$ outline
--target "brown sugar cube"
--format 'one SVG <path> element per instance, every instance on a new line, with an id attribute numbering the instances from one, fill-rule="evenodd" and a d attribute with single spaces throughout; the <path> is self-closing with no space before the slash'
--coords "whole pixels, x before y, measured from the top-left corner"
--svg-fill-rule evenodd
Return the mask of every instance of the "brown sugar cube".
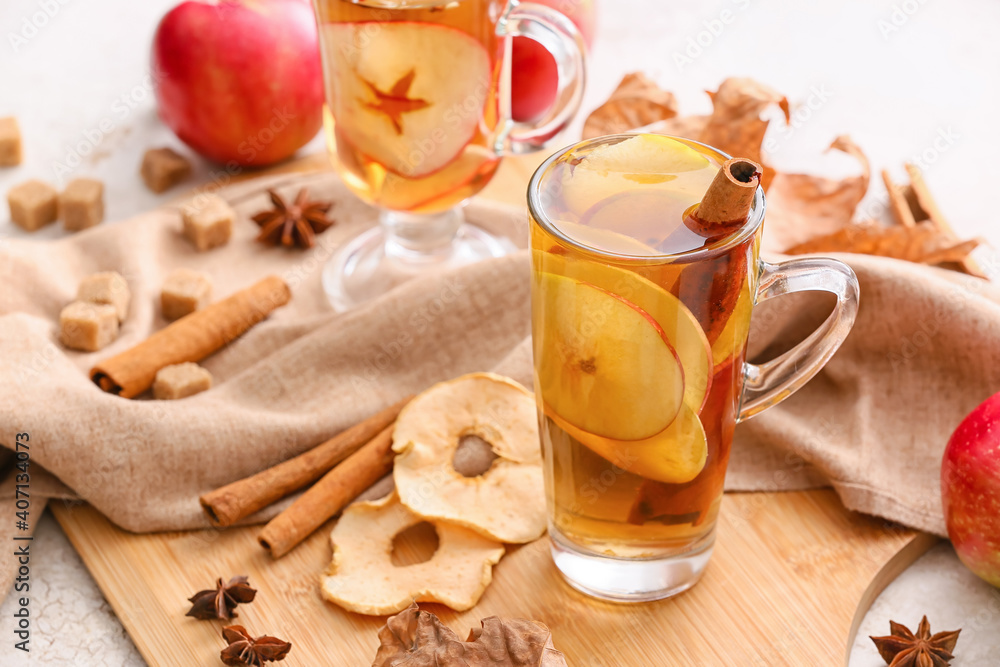
<path id="1" fill-rule="evenodd" d="M 29 180 L 10 189 L 7 196 L 12 221 L 23 229 L 30 232 L 35 231 L 55 220 L 57 215 L 57 191 L 50 184 L 37 180 Z"/>
<path id="2" fill-rule="evenodd" d="M 212 377 L 209 371 L 192 362 L 188 362 L 164 367 L 157 372 L 152 386 L 154 398 L 161 400 L 171 400 L 184 398 L 204 391 L 212 387 Z"/>
<path id="3" fill-rule="evenodd" d="M 7 167 L 19 165 L 22 160 L 22 143 L 20 131 L 16 117 L 5 117 L 0 119 L 0 167 Z"/>
<path id="4" fill-rule="evenodd" d="M 103 200 L 104 186 L 101 181 L 84 178 L 79 178 L 71 181 L 59 197 L 59 215 L 63 222 L 65 230 L 77 231 L 91 227 L 101 222 L 104 216 L 104 204 Z"/>
<path id="5" fill-rule="evenodd" d="M 199 251 L 203 251 L 226 244 L 230 238 L 235 217 L 235 212 L 222 197 L 214 194 L 203 194 L 196 197 L 193 201 L 182 208 L 183 234 Z"/>
<path id="6" fill-rule="evenodd" d="M 148 188 L 154 192 L 161 193 L 186 179 L 191 174 L 191 164 L 189 160 L 170 148 L 148 149 L 144 155 L 141 170 L 141 175 Z"/>
<path id="7" fill-rule="evenodd" d="M 78 288 L 77 301 L 111 305 L 115 308 L 116 316 L 119 322 L 124 321 L 129 309 L 130 299 L 130 289 L 124 278 L 118 272 L 110 271 L 93 274 L 83 279 Z"/>
<path id="8" fill-rule="evenodd" d="M 178 319 L 207 305 L 210 299 L 212 288 L 211 280 L 205 274 L 187 269 L 182 268 L 174 271 L 166 277 L 161 290 L 161 308 L 164 318 L 168 320 Z"/>
<path id="9" fill-rule="evenodd" d="M 81 301 L 75 301 L 64 308 L 60 314 L 60 339 L 64 346 L 73 349 L 85 351 L 98 351 L 116 339 L 119 332 L 119 320 L 114 306 L 107 304 L 99 304 Z"/>

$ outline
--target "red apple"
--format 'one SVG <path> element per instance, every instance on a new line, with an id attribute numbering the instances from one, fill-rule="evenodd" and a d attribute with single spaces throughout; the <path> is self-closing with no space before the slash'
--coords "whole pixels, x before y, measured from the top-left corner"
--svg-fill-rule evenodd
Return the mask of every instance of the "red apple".
<path id="1" fill-rule="evenodd" d="M 316 25 L 310 5 L 303 0 L 190 0 L 177 5 L 160 22 L 153 41 L 152 64 L 159 115 L 180 139 L 204 156 L 218 162 L 252 166 L 267 165 L 287 158 L 316 135 L 322 120 L 323 86 Z"/>
<path id="2" fill-rule="evenodd" d="M 1000 587 L 1000 392 L 985 401 L 964 419 L 953 434 L 946 448 L 942 464 L 941 479 L 944 513 L 949 536 L 959 557 L 970 570 L 992 585 Z"/>
<path id="3" fill-rule="evenodd" d="M 558 84 L 557 68 L 554 58 L 540 43 L 525 37 L 514 37 L 512 49 L 512 114 L 515 121 L 528 121 L 540 116 L 551 107 L 555 100 Z M 596 18 L 594 0 L 530 0 L 535 3 L 548 6 L 564 14 L 577 26 L 588 48 L 592 45 Z"/>

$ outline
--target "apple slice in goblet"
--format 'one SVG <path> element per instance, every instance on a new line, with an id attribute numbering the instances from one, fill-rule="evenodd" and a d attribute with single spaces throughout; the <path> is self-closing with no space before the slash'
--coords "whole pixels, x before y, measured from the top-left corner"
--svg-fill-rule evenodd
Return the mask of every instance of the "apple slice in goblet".
<path id="1" fill-rule="evenodd" d="M 325 55 L 332 60 L 327 79 L 328 95 L 337 127 L 358 150 L 397 174 L 411 178 L 419 178 L 438 171 L 459 156 L 475 135 L 486 104 L 491 101 L 491 59 L 485 48 L 471 36 L 457 29 L 435 24 L 416 22 L 362 22 L 324 24 L 320 32 Z"/>

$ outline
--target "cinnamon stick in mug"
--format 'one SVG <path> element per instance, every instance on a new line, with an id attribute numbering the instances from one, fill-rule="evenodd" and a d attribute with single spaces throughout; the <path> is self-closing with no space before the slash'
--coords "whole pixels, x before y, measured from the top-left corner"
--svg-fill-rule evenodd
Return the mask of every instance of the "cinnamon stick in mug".
<path id="1" fill-rule="evenodd" d="M 302 454 L 254 475 L 229 484 L 200 497 L 201 505 L 213 524 L 220 527 L 227 527 L 282 498 L 313 482 L 369 441 L 381 431 L 392 424 L 402 409 L 413 397 L 409 396 L 353 426 Z"/>
<path id="2" fill-rule="evenodd" d="M 688 228 L 702 236 L 712 238 L 724 236 L 736 231 L 746 223 L 762 173 L 762 167 L 754 161 L 744 158 L 731 158 L 724 163 L 707 189 L 702 201 L 691 215 L 685 216 L 685 223 Z"/>
<path id="3" fill-rule="evenodd" d="M 94 366 L 90 372 L 91 379 L 105 391 L 129 398 L 139 395 L 151 386 L 156 374 L 161 368 L 178 363 L 199 361 L 215 352 L 267 317 L 273 310 L 288 303 L 291 297 L 289 286 L 277 276 L 269 276 L 251 286 L 201 310 L 196 311 L 172 323 L 132 348 Z"/>
<path id="4" fill-rule="evenodd" d="M 269 522 L 263 529 L 258 537 L 258 542 L 276 558 L 281 558 L 378 480 L 391 471 L 394 455 L 392 451 L 392 434 L 394 426 L 390 425 L 357 451 L 329 472 L 284 511 Z"/>
<path id="5" fill-rule="evenodd" d="M 721 166 L 697 208 L 684 218 L 684 225 L 690 230 L 715 242 L 721 240 L 742 228 L 747 222 L 762 173 L 761 166 L 747 158 L 731 158 Z M 746 253 L 738 248 L 712 262 L 693 262 L 684 269 L 676 295 L 684 301 L 701 324 L 709 342 L 713 344 L 722 332 L 737 302 L 744 282 L 731 280 L 731 276 L 744 276 L 747 259 Z"/>

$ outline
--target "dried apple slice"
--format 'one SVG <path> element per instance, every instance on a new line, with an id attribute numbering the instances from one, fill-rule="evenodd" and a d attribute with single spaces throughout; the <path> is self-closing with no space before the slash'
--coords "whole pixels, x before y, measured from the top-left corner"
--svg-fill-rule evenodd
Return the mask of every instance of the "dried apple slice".
<path id="1" fill-rule="evenodd" d="M 684 405 L 674 420 L 663 430 L 651 437 L 641 440 L 624 441 L 602 437 L 578 428 L 564 419 L 546 402 L 544 410 L 554 423 L 579 442 L 618 467 L 649 480 L 674 484 L 685 483 L 695 478 L 705 467 L 708 451 L 705 431 L 699 418 L 692 409 Z"/>
<path id="2" fill-rule="evenodd" d="M 324 598 L 352 612 L 370 615 L 392 614 L 404 609 L 413 602 L 438 602 L 461 612 L 474 606 L 492 580 L 492 568 L 504 554 L 504 546 L 469 529 L 446 522 L 431 521 L 440 543 L 430 560 L 405 566 L 397 566 L 392 562 L 393 540 L 400 533 L 426 520 L 402 505 L 395 492 L 378 500 L 357 502 L 346 508 L 330 535 L 334 559 L 321 581 L 321 593 Z"/>
<path id="3" fill-rule="evenodd" d="M 439 170 L 458 157 L 475 134 L 489 95 L 492 72 L 489 55 L 483 46 L 467 33 L 443 25 L 415 22 L 388 22 L 376 24 L 362 22 L 324 24 L 321 31 L 324 55 L 331 60 L 327 81 L 327 93 L 338 128 L 361 151 L 395 173 L 408 177 L 419 178 Z"/>
<path id="4" fill-rule="evenodd" d="M 556 254 L 535 250 L 533 256 L 537 276 L 544 272 L 555 274 L 590 284 L 613 294 L 620 295 L 654 319 L 675 351 L 683 369 L 684 383 L 684 402 L 698 414 L 701 410 L 710 389 L 713 368 L 711 348 L 699 323 L 690 311 L 678 298 L 655 283 L 631 271 L 589 260 L 579 260 Z M 537 293 L 545 287 L 536 286 L 536 298 L 532 301 L 536 309 L 540 307 L 544 293 Z M 536 311 L 536 320 L 546 316 Z"/>
<path id="5" fill-rule="evenodd" d="M 640 134 L 614 144 L 605 144 L 588 153 L 572 170 L 564 186 L 564 197 L 570 209 L 578 215 L 582 215 L 595 204 L 618 193 L 673 181 L 677 174 L 708 168 L 711 163 L 707 157 L 686 144 L 670 137 L 652 134 Z M 710 181 L 713 173 L 706 175 L 705 187 Z M 703 192 L 704 188 L 695 194 L 697 200 Z"/>
<path id="6" fill-rule="evenodd" d="M 538 295 L 541 303 L 536 343 L 540 389 L 554 411 L 573 424 L 591 433 L 621 440 L 639 440 L 660 432 L 672 422 L 683 404 L 684 382 L 682 365 L 663 330 L 651 316 L 623 297 L 590 284 L 550 273 L 541 273 Z"/>

